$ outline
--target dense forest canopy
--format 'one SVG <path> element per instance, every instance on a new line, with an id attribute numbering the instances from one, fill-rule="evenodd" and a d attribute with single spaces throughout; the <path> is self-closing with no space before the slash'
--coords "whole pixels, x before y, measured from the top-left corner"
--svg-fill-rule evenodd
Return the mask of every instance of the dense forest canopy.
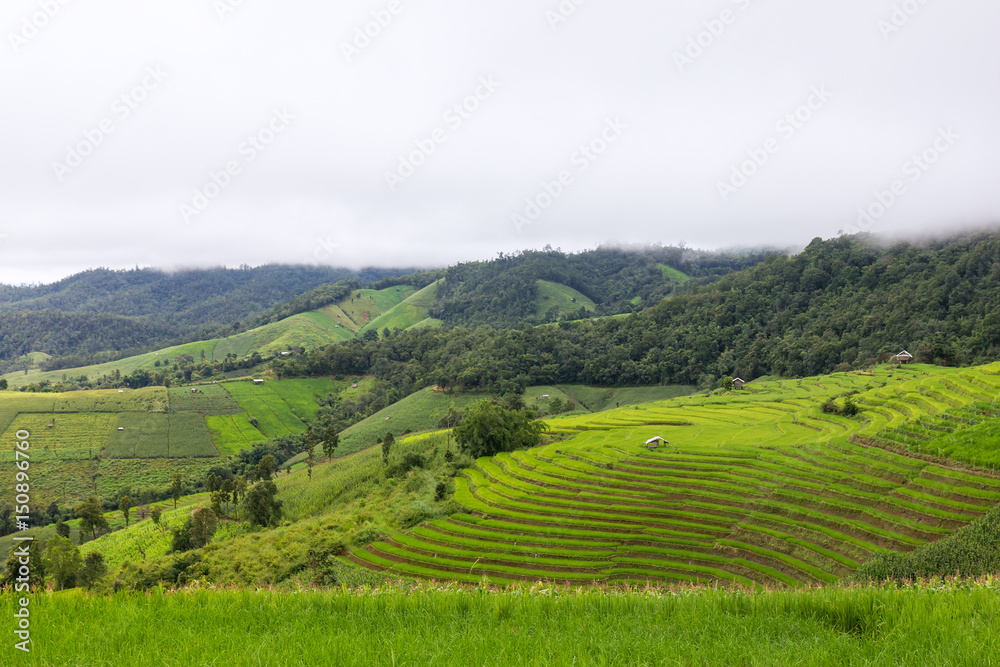
<path id="1" fill-rule="evenodd" d="M 865 235 L 813 241 L 802 253 L 791 257 L 776 253 L 754 267 L 733 273 L 709 285 L 697 285 L 640 313 L 547 326 L 500 330 L 488 326 L 396 332 L 379 340 L 359 339 L 312 352 L 304 357 L 274 363 L 275 370 L 284 376 L 338 373 L 372 374 L 399 387 L 416 388 L 433 384 L 511 392 L 532 384 L 583 383 L 606 386 L 669 383 L 711 385 L 717 378 L 734 374 L 750 379 L 767 375 L 802 376 L 867 367 L 907 347 L 921 361 L 948 364 L 968 364 L 996 360 L 1000 354 L 1000 234 L 981 234 L 923 245 L 901 243 L 884 248 Z"/>
<path id="2" fill-rule="evenodd" d="M 536 280 L 543 280 L 566 285 L 578 291 L 595 302 L 598 316 L 628 312 L 653 304 L 683 288 L 681 284 L 664 278 L 663 265 L 678 270 L 700 282 L 709 282 L 735 270 L 740 270 L 760 262 L 770 253 L 765 251 L 721 252 L 696 251 L 680 247 L 651 246 L 633 249 L 606 247 L 575 254 L 550 249 L 500 255 L 492 261 L 461 263 L 446 270 L 431 316 L 442 320 L 448 325 L 512 327 L 535 322 Z"/>

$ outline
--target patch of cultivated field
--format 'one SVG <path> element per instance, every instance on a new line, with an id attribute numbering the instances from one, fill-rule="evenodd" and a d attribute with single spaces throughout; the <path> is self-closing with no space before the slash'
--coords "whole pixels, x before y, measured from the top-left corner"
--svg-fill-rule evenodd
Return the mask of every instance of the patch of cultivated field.
<path id="1" fill-rule="evenodd" d="M 274 386 L 274 382 L 257 385 L 247 381 L 226 383 L 224 387 L 232 396 L 249 417 L 255 418 L 262 433 L 269 438 L 306 431 L 306 426 L 295 413 L 289 403 L 283 399 Z"/>
<path id="2" fill-rule="evenodd" d="M 1000 477 L 874 447 L 872 439 L 910 427 L 934 429 L 920 420 L 961 431 L 949 416 L 956 411 L 975 412 L 997 396 L 997 366 L 961 370 L 915 366 L 880 370 L 873 375 L 849 374 L 749 384 L 747 391 L 687 397 L 604 412 L 548 420 L 550 432 L 574 436 L 566 441 L 480 460 L 457 481 L 456 499 L 467 511 L 444 520 L 431 522 L 354 552 L 351 559 L 367 567 L 423 577 L 474 581 L 485 575 L 497 582 L 544 579 L 574 582 L 652 581 L 714 583 L 747 586 L 797 586 L 835 582 L 883 551 L 909 551 L 948 536 L 1000 503 Z M 847 393 L 865 410 L 853 419 L 823 411 L 820 405 L 832 398 L 841 406 Z"/>
<path id="3" fill-rule="evenodd" d="M 30 433 L 31 453 L 38 457 L 48 455 L 52 458 L 88 458 L 100 452 L 113 429 L 117 417 L 114 413 L 21 413 L 12 420 L 0 438 L 6 443 L 14 442 L 17 431 L 26 431 Z M 13 460 L 13 451 L 0 452 L 0 460 Z"/>
<path id="4" fill-rule="evenodd" d="M 218 456 L 218 452 L 212 442 L 204 417 L 194 412 L 181 412 L 169 414 L 147 413 L 125 413 L 118 416 L 115 427 L 107 441 L 105 453 L 109 458 L 177 458 Z"/>
<path id="5" fill-rule="evenodd" d="M 229 416 L 218 416 L 206 417 L 206 421 L 211 437 L 219 452 L 223 456 L 235 454 L 244 449 L 252 447 L 254 443 L 266 441 L 266 437 L 255 427 L 251 424 L 245 413 Z"/>

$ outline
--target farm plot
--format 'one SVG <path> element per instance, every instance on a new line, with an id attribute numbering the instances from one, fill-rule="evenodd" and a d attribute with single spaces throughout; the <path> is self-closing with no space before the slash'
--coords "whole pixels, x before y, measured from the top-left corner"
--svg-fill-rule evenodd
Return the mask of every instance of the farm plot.
<path id="1" fill-rule="evenodd" d="M 221 455 L 225 456 L 233 454 L 250 447 L 255 443 L 265 441 L 266 437 L 248 421 L 246 414 L 241 413 L 237 415 L 225 416 L 209 416 L 205 420 L 212 439 Z"/>
<path id="2" fill-rule="evenodd" d="M 249 382 L 227 382 L 225 388 L 249 416 L 257 419 L 260 430 L 269 438 L 294 433 L 300 433 L 306 431 L 306 426 L 295 414 L 289 405 L 269 383 L 257 386 Z"/>
<path id="3" fill-rule="evenodd" d="M 0 438 L 5 442 L 14 442 L 16 432 L 23 430 L 30 433 L 31 452 L 33 457 L 48 459 L 58 458 L 69 459 L 90 458 L 100 452 L 115 423 L 116 415 L 108 413 L 88 413 L 84 414 L 70 413 L 22 413 L 12 419 Z M 11 451 L 4 451 L 0 456 L 0 460 L 11 460 L 13 456 Z"/>
<path id="4" fill-rule="evenodd" d="M 126 413 L 119 415 L 114 429 L 107 440 L 105 454 L 110 458 L 166 458 L 211 457 L 218 456 L 218 452 L 213 444 L 203 417 L 198 413 L 183 412 L 174 414 L 152 413 Z"/>
<path id="5" fill-rule="evenodd" d="M 235 415 L 244 412 L 228 392 L 221 386 L 216 384 L 208 384 L 194 387 L 178 387 L 168 389 L 170 412 L 196 412 L 206 416 Z"/>
<path id="6" fill-rule="evenodd" d="M 304 420 L 314 420 L 319 408 L 318 399 L 337 390 L 337 385 L 333 380 L 321 378 L 318 379 L 284 380 L 265 384 L 267 388 L 287 403 L 296 416 Z"/>
<path id="7" fill-rule="evenodd" d="M 695 582 L 745 586 L 797 586 L 833 583 L 885 551 L 910 551 L 954 533 L 1000 503 L 1000 477 L 944 467 L 851 440 L 852 434 L 891 424 L 922 429 L 920 420 L 934 419 L 916 388 L 936 392 L 942 403 L 967 405 L 984 396 L 943 380 L 952 370 L 912 367 L 903 372 L 880 369 L 875 378 L 847 374 L 789 382 L 759 383 L 746 392 L 684 398 L 605 413 L 549 420 L 550 431 L 576 435 L 567 441 L 478 461 L 457 480 L 456 500 L 466 511 L 352 552 L 352 561 L 370 568 L 441 579 L 548 580 L 603 583 L 621 581 Z M 858 405 L 872 406 L 855 419 L 822 413 L 821 403 L 856 390 Z M 667 441 L 648 446 L 644 443 L 657 434 Z"/>

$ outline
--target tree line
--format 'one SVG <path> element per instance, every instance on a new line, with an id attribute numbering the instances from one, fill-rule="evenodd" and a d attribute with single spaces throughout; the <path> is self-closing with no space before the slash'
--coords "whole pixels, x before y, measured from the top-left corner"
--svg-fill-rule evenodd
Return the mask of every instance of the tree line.
<path id="1" fill-rule="evenodd" d="M 641 312 L 623 317 L 564 322 L 551 326 L 500 329 L 488 326 L 398 331 L 376 339 L 358 339 L 312 351 L 297 358 L 272 360 L 272 369 L 282 377 L 340 374 L 372 375 L 405 394 L 429 385 L 519 394 L 526 386 L 558 383 L 615 386 L 681 384 L 714 387 L 720 377 L 738 375 L 748 380 L 768 375 L 799 377 L 870 367 L 907 347 L 921 362 L 956 365 L 990 361 L 1000 357 L 1000 235 L 981 233 L 922 245 L 903 243 L 882 247 L 867 235 L 814 241 L 799 255 L 772 254 L 759 264 L 706 285 L 696 285 Z"/>

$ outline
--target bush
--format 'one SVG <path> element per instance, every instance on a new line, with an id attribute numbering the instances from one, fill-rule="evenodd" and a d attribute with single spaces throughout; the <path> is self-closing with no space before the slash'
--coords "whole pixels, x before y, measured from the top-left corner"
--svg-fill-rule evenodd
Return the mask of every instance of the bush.
<path id="1" fill-rule="evenodd" d="M 410 452 L 405 454 L 401 461 L 386 469 L 386 476 L 389 477 L 403 476 L 413 469 L 424 469 L 426 466 L 426 460 L 419 454 Z"/>

